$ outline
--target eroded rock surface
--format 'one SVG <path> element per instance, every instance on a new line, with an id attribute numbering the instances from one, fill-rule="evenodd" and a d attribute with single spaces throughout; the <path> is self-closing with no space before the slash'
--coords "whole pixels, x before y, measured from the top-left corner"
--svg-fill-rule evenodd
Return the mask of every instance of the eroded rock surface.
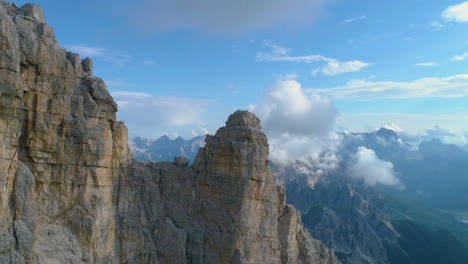
<path id="1" fill-rule="evenodd" d="M 234 113 L 216 135 L 207 137 L 206 146 L 199 153 L 192 167 L 187 166 L 187 159 L 178 158 L 175 162 L 143 163 L 132 160 L 127 143 L 127 130 L 123 123 L 116 121 L 117 106 L 102 80 L 93 75 L 93 62 L 58 46 L 52 28 L 47 25 L 40 6 L 30 4 L 20 7 L 0 0 L 0 263 L 263 263 L 337 263 L 336 257 L 319 242 L 312 239 L 302 226 L 299 214 L 294 208 L 285 204 L 283 189 L 275 187 L 268 163 L 268 143 L 259 121 L 253 114 L 243 111 Z"/>

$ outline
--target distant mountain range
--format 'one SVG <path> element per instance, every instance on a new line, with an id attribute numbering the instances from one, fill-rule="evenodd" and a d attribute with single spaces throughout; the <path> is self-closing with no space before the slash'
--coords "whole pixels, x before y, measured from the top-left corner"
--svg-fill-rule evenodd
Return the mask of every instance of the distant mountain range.
<path id="1" fill-rule="evenodd" d="M 304 225 L 314 237 L 324 242 L 327 247 L 331 248 L 343 263 L 410 264 L 465 263 L 468 258 L 468 194 L 468 153 L 459 146 L 444 143 L 437 139 L 425 141 L 416 146 L 408 144 L 394 131 L 384 128 L 370 133 L 341 133 L 342 143 L 338 152 L 341 162 L 338 168 L 325 176 L 315 178 L 306 174 L 308 163 L 299 161 L 286 165 L 271 162 L 272 169 L 279 183 L 285 186 L 288 202 L 300 210 Z M 353 161 L 353 157 L 361 146 L 373 150 L 380 160 L 391 162 L 404 188 L 400 189 L 381 185 L 369 187 L 350 177 L 348 167 Z M 172 140 L 164 136 L 154 141 L 136 138 L 132 141 L 131 146 L 135 158 L 142 160 L 172 161 L 175 156 L 185 156 L 193 160 L 200 146 L 204 146 L 204 137 L 198 137 L 188 140 L 180 138 Z"/>
<path id="2" fill-rule="evenodd" d="M 287 195 L 287 202 L 296 206 L 301 212 L 304 225 L 314 237 L 318 238 L 334 251 L 343 263 L 378 263 L 407 264 L 465 263 L 468 258 L 468 225 L 462 222 L 468 214 L 468 198 L 465 191 L 468 186 L 468 154 L 457 146 L 445 144 L 437 139 L 426 141 L 415 147 L 405 143 L 393 130 L 382 129 L 371 133 L 352 133 L 342 134 L 343 143 L 338 153 L 342 161 L 338 169 L 324 177 L 314 179 L 315 185 L 310 189 L 310 179 L 299 166 L 283 167 L 275 163 L 272 168 L 282 175 Z M 405 188 L 399 189 L 383 186 L 369 187 L 351 178 L 347 169 L 355 153 L 362 146 L 373 150 L 380 159 L 392 162 L 395 170 Z"/>
<path id="3" fill-rule="evenodd" d="M 195 159 L 199 148 L 205 146 L 204 136 L 198 136 L 188 140 L 179 137 L 175 139 L 171 139 L 165 135 L 156 140 L 150 140 L 139 137 L 135 138 L 128 143 L 135 159 L 143 161 L 173 161 L 176 156 L 183 156 L 192 161 Z"/>
<path id="4" fill-rule="evenodd" d="M 425 141 L 415 147 L 411 146 L 403 141 L 394 131 L 383 128 L 373 133 L 359 133 L 343 134 L 343 142 L 340 154 L 344 161 L 349 161 L 352 154 L 356 152 L 359 145 L 373 150 L 380 159 L 392 162 L 400 180 L 405 186 L 404 190 L 399 191 L 399 193 L 419 202 L 423 203 L 427 206 L 448 210 L 456 209 L 463 210 L 468 210 L 468 193 L 466 189 L 468 186 L 468 153 L 455 145 L 442 143 L 439 139 L 433 139 L 429 141 Z"/>

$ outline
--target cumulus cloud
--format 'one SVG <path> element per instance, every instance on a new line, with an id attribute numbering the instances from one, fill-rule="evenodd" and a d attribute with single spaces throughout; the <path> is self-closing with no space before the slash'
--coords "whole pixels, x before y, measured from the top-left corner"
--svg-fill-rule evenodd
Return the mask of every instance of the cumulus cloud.
<path id="1" fill-rule="evenodd" d="M 277 26 L 288 26 L 286 27 L 310 25 L 322 12 L 324 6 L 331 1 L 323 0 L 292 0 L 288 1 L 280 0 L 239 0 L 235 1 L 223 0 L 205 0 L 201 1 L 181 0 L 143 0 L 136 4 L 130 11 L 131 21 L 137 25 L 139 29 L 155 31 L 184 30 L 188 29 L 223 35 L 241 34 L 247 32 L 267 29 Z"/>
<path id="2" fill-rule="evenodd" d="M 307 171 L 310 174 L 316 176 L 321 175 L 327 170 L 337 167 L 339 161 L 335 154 L 336 149 L 340 141 L 339 136 L 333 132 L 334 124 L 337 114 L 337 110 L 330 99 L 316 94 L 305 94 L 300 84 L 294 80 L 279 80 L 277 83 L 265 91 L 261 104 L 251 106 L 250 110 L 256 114 L 262 121 L 262 127 L 268 136 L 270 145 L 270 158 L 277 163 L 283 165 L 294 164 L 300 166 L 303 172 Z M 295 161 L 302 161 L 299 163 Z"/>
<path id="3" fill-rule="evenodd" d="M 330 96 L 339 99 L 359 99 L 363 100 L 380 99 L 395 99 L 418 98 L 436 97 L 447 98 L 455 98 L 468 96 L 468 74 L 456 75 L 444 78 L 427 78 L 419 79 L 409 82 L 390 82 L 378 81 L 374 82 L 365 80 L 351 80 L 346 85 L 334 88 L 320 89 L 309 89 L 309 91 Z"/>
<path id="4" fill-rule="evenodd" d="M 144 93 L 121 91 L 110 91 L 118 106 L 119 110 L 117 114 L 119 119 L 125 121 L 130 131 L 134 134 L 146 137 L 151 137 L 156 134 L 161 133 L 169 128 L 178 128 L 178 131 L 185 127 L 189 131 L 188 127 L 193 127 L 198 128 L 203 126 L 203 116 L 208 110 L 209 100 L 195 99 L 171 96 L 155 96 Z"/>
<path id="5" fill-rule="evenodd" d="M 65 45 L 66 49 L 79 54 L 82 57 L 101 58 L 114 64 L 118 66 L 123 66 L 131 60 L 131 56 L 122 51 L 118 50 L 114 50 L 105 48 L 85 46 L 75 45 Z"/>
<path id="6" fill-rule="evenodd" d="M 393 169 L 393 164 L 387 161 L 383 161 L 378 158 L 374 151 L 365 147 L 360 146 L 357 151 L 353 158 L 353 165 L 349 168 L 350 174 L 353 178 L 363 180 L 366 185 L 370 186 L 374 186 L 377 184 L 381 184 L 401 188 L 402 186 L 399 179 Z"/>
<path id="7" fill-rule="evenodd" d="M 320 55 L 292 56 L 289 55 L 291 49 L 280 46 L 269 40 L 267 40 L 262 44 L 266 47 L 270 48 L 270 52 L 256 52 L 256 60 L 259 61 L 282 62 L 299 62 L 308 64 L 325 62 L 325 65 L 319 67 L 311 71 L 311 74 L 315 76 L 320 73 L 326 76 L 333 76 L 344 73 L 361 71 L 363 69 L 369 66 L 371 64 L 356 60 L 350 61 L 341 61 L 336 59 L 330 58 Z"/>
<path id="8" fill-rule="evenodd" d="M 281 80 L 265 91 L 262 103 L 250 108 L 261 117 L 263 129 L 274 136 L 285 134 L 296 136 L 306 136 L 313 135 L 322 136 L 327 134 L 333 127 L 335 118 L 337 111 L 332 102 L 331 99 L 317 94 L 305 94 L 300 83 L 294 80 Z"/>
<path id="9" fill-rule="evenodd" d="M 463 22 L 468 22 L 468 1 L 466 1 L 462 3 L 457 5 L 450 6 L 443 11 L 442 15 L 442 19 L 446 21 Z"/>

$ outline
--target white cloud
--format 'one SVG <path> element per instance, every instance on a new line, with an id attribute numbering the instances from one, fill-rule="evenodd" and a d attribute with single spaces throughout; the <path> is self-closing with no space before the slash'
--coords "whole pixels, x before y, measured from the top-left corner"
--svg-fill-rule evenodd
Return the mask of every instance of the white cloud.
<path id="1" fill-rule="evenodd" d="M 78 53 L 82 57 L 101 58 L 114 64 L 118 66 L 123 66 L 131 60 L 131 56 L 127 55 L 124 51 L 114 50 L 104 48 L 94 47 L 75 45 L 65 45 L 65 48 L 73 52 Z"/>
<path id="2" fill-rule="evenodd" d="M 294 56 L 289 56 L 290 49 L 282 47 L 276 44 L 271 41 L 265 41 L 264 46 L 268 47 L 272 50 L 269 52 L 256 52 L 256 60 L 259 61 L 282 62 L 288 62 L 315 63 L 325 62 L 326 64 L 311 71 L 311 74 L 315 76 L 320 73 L 327 76 L 332 76 L 344 73 L 361 71 L 363 69 L 369 66 L 370 64 L 356 60 L 344 62 L 336 59 L 330 58 L 320 55 Z"/>
<path id="3" fill-rule="evenodd" d="M 342 24 L 346 24 L 360 20 L 368 19 L 367 18 L 367 16 L 358 16 L 360 17 L 356 17 L 348 19 L 342 22 Z"/>
<path id="4" fill-rule="evenodd" d="M 306 136 L 311 135 L 324 135 L 328 133 L 333 126 L 337 111 L 330 99 L 316 94 L 305 94 L 301 85 L 297 81 L 291 80 L 279 80 L 276 84 L 265 91 L 262 103 L 251 108 L 261 118 L 264 129 L 269 133 L 277 135 L 286 133 L 292 135 Z"/>
<path id="5" fill-rule="evenodd" d="M 442 18 L 446 21 L 464 22 L 468 22 L 468 1 L 466 1 L 462 3 L 457 5 L 450 6 L 446 9 L 444 10 L 442 14 Z"/>
<path id="6" fill-rule="evenodd" d="M 378 158 L 374 151 L 365 147 L 361 146 L 358 150 L 353 159 L 353 163 L 349 169 L 350 171 L 350 175 L 354 178 L 363 180 L 366 185 L 370 186 L 374 186 L 377 184 L 381 184 L 391 186 L 400 187 L 401 189 L 402 186 L 399 179 L 393 169 L 393 164 L 387 161 L 383 161 Z"/>
<path id="7" fill-rule="evenodd" d="M 261 104 L 251 106 L 250 111 L 254 112 L 262 121 L 262 127 L 268 136 L 270 145 L 270 158 L 274 161 L 283 165 L 300 160 L 308 164 L 315 164 L 310 166 L 312 173 L 320 172 L 319 169 L 326 170 L 321 167 L 334 167 L 333 164 L 337 165 L 338 160 L 334 153 L 339 142 L 339 138 L 337 134 L 333 132 L 334 122 L 337 115 L 337 111 L 330 99 L 316 94 L 309 95 L 305 94 L 301 86 L 297 81 L 291 80 L 280 80 L 276 84 L 265 91 Z"/>
<path id="8" fill-rule="evenodd" d="M 337 60 L 329 59 L 327 65 L 322 68 L 318 68 L 319 72 L 320 72 L 324 75 L 329 76 L 333 76 L 344 73 L 351 72 L 356 72 L 361 70 L 364 68 L 369 66 L 369 63 L 365 63 L 360 61 L 354 60 L 355 61 L 342 62 Z"/>
<path id="9" fill-rule="evenodd" d="M 452 59 L 454 61 L 460 61 L 464 60 L 468 57 L 468 53 L 464 53 L 462 54 L 453 56 Z"/>
<path id="10" fill-rule="evenodd" d="M 415 66 L 430 67 L 436 66 L 438 64 L 434 62 L 423 62 L 421 63 L 416 63 Z"/>
<path id="11" fill-rule="evenodd" d="M 309 25 L 318 17 L 323 13 L 323 7 L 331 1 L 324 0 L 291 0 L 287 1 L 281 0 L 239 0 L 235 1 L 225 0 L 207 0 L 194 2 L 190 0 L 144 0 L 129 9 L 130 19 L 137 26 L 139 30 L 154 31 L 184 30 L 188 29 L 215 34 L 229 35 L 246 33 L 247 32 L 268 29 L 277 26 L 285 27 L 299 26 L 301 27 Z"/>
<path id="12" fill-rule="evenodd" d="M 386 99 L 424 98 L 432 97 L 453 98 L 468 96 L 468 74 L 463 75 L 456 75 L 444 78 L 427 78 L 419 79 L 409 82 L 395 82 L 387 81 L 373 82 L 365 80 L 351 80 L 346 85 L 334 88 L 318 89 L 307 89 L 310 92 L 328 95 L 335 99 L 360 99 L 364 100 L 379 99 L 385 98 Z"/>
<path id="13" fill-rule="evenodd" d="M 119 119 L 125 121 L 131 133 L 137 135 L 147 137 L 151 137 L 156 134 L 173 128 L 180 132 L 185 130 L 189 131 L 194 128 L 198 128 L 204 124 L 203 117 L 208 111 L 209 100 L 194 99 L 171 96 L 155 96 L 144 93 L 123 91 L 110 91 L 118 106 L 119 110 L 117 114 Z"/>

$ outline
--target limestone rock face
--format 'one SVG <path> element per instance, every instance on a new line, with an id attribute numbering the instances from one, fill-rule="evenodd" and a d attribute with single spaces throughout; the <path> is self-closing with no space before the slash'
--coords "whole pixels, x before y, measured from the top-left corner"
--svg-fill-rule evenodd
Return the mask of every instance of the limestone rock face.
<path id="1" fill-rule="evenodd" d="M 269 150 L 266 135 L 260 131 L 260 121 L 252 114 L 245 111 L 237 111 L 229 117 L 225 127 L 220 128 L 214 136 L 207 136 L 205 148 L 201 148 L 192 167 L 182 166 L 168 162 L 150 163 L 140 163 L 135 161 L 128 177 L 124 177 L 120 183 L 119 216 L 121 235 L 121 262 L 138 263 L 324 263 L 338 263 L 336 257 L 320 242 L 311 238 L 308 232 L 303 228 L 299 213 L 291 206 L 285 204 L 284 188 L 275 186 L 267 158 Z"/>
<path id="2" fill-rule="evenodd" d="M 78 54 L 69 54 L 57 44 L 52 28 L 47 25 L 40 6 L 28 3 L 20 8 L 0 0 L 0 216 L 0 263 L 114 263 L 118 260 L 116 250 L 115 186 L 123 170 L 131 160 L 127 144 L 127 129 L 122 123 L 116 121 L 115 114 L 117 108 L 103 81 L 82 70 L 82 63 Z"/>
<path id="3" fill-rule="evenodd" d="M 143 163 L 132 160 L 127 143 L 127 130 L 123 123 L 116 121 L 117 106 L 102 80 L 93 75 L 93 62 L 89 59 L 81 60 L 79 56 L 58 46 L 52 28 L 45 24 L 45 19 L 40 6 L 29 4 L 19 7 L 0 0 L 0 263 L 240 263 L 337 263 L 335 256 L 319 242 L 312 239 L 302 226 L 300 216 L 292 207 L 285 204 L 284 190 L 275 186 L 268 162 L 268 145 L 266 136 L 260 129 L 260 121 L 251 113 L 239 111 L 230 116 L 225 127 L 206 139 L 206 147 L 201 149 L 192 167 L 187 166 L 187 159 L 179 158 L 174 162 Z"/>

